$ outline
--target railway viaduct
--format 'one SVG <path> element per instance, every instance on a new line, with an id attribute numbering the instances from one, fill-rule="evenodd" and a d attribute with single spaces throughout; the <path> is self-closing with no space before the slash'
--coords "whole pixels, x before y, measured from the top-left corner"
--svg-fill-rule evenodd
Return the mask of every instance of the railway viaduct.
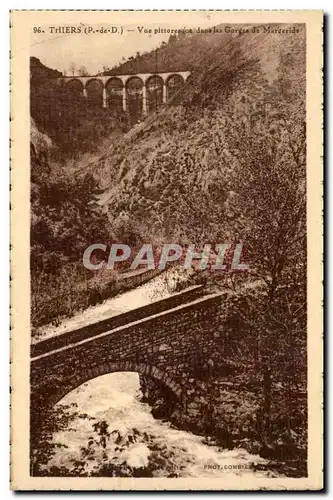
<path id="1" fill-rule="evenodd" d="M 58 78 L 59 82 L 69 88 L 83 95 L 86 99 L 99 104 L 105 108 L 110 107 L 120 108 L 124 111 L 128 111 L 132 102 L 139 102 L 142 109 L 142 113 L 144 116 L 157 106 L 165 104 L 180 87 L 182 87 L 190 76 L 190 71 L 178 71 L 180 72 L 156 73 L 142 73 L 127 75 L 116 75 L 78 76 L 62 77 Z"/>

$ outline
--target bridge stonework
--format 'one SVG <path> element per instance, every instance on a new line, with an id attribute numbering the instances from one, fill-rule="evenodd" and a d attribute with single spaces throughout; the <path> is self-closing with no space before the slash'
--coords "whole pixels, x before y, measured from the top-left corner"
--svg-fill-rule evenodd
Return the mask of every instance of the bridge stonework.
<path id="1" fill-rule="evenodd" d="M 149 88 L 149 82 L 155 78 L 161 80 L 162 89 L 161 99 L 163 104 L 167 103 L 169 91 L 169 82 L 172 77 L 180 78 L 184 84 L 191 75 L 191 71 L 177 71 L 179 72 L 155 73 L 141 73 L 126 75 L 107 75 L 85 76 L 65 76 L 58 78 L 59 82 L 66 85 L 72 82 L 78 82 L 81 84 L 83 97 L 87 98 L 88 96 L 87 90 L 89 83 L 94 81 L 101 84 L 102 92 L 102 104 L 104 108 L 108 108 L 108 97 L 107 90 L 108 86 L 112 81 L 120 83 L 117 90 L 121 95 L 122 103 L 122 107 L 124 111 L 128 111 L 129 83 L 135 79 L 142 83 L 142 88 L 133 92 L 142 96 L 142 110 L 144 115 L 148 113 L 147 99 L 147 92 Z"/>
<path id="2" fill-rule="evenodd" d="M 161 392 L 161 397 L 167 398 L 171 395 L 176 411 L 178 421 L 185 422 L 188 428 L 203 430 L 202 426 L 208 414 L 213 412 L 222 390 L 214 376 L 210 377 L 212 371 L 220 369 L 224 362 L 224 343 L 225 294 L 220 293 L 197 298 L 193 301 L 130 323 L 98 335 L 37 356 L 31 360 L 31 416 L 33 425 L 35 411 L 40 415 L 62 399 L 68 393 L 89 380 L 108 373 L 130 371 L 137 372 L 143 380 L 151 379 Z"/>

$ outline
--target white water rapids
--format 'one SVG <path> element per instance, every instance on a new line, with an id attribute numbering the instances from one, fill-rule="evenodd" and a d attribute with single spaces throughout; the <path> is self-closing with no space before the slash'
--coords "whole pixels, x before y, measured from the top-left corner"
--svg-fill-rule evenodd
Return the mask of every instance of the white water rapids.
<path id="1" fill-rule="evenodd" d="M 265 471 L 255 471 L 254 467 L 259 464 L 264 464 L 265 460 L 257 455 L 252 455 L 242 449 L 223 450 L 206 442 L 204 437 L 172 428 L 170 424 L 155 419 L 151 414 L 151 408 L 139 400 L 139 379 L 137 374 L 125 372 L 106 375 L 94 379 L 67 395 L 58 405 L 69 405 L 76 403 L 78 407 L 68 410 L 73 413 L 79 411 L 84 417 L 76 416 L 66 429 L 53 434 L 53 444 L 64 445 L 58 448 L 46 467 L 50 473 L 54 467 L 70 474 L 81 475 L 176 477 L 216 477 L 227 474 L 250 474 L 257 477 L 272 477 L 272 473 Z M 106 432 L 102 434 L 92 426 L 99 422 L 107 422 Z"/>

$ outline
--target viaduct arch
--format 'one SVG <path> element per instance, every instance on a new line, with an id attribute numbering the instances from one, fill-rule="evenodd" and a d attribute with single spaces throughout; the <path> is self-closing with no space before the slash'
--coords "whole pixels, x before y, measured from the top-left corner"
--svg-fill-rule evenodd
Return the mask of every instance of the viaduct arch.
<path id="1" fill-rule="evenodd" d="M 182 71 L 178 72 L 158 73 L 142 73 L 127 75 L 116 75 L 78 76 L 62 77 L 57 80 L 71 88 L 82 95 L 91 102 L 102 106 L 105 108 L 120 108 L 120 103 L 123 110 L 128 111 L 131 104 L 134 106 L 133 101 L 142 110 L 142 114 L 145 115 L 154 109 L 159 105 L 165 104 L 180 87 L 187 81 L 191 74 L 191 71 Z M 91 91 L 93 83 L 95 87 L 95 92 Z"/>

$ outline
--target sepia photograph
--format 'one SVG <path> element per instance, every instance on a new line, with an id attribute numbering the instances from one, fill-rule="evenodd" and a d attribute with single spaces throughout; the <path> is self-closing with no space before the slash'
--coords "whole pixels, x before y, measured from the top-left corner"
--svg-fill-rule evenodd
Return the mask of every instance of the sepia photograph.
<path id="1" fill-rule="evenodd" d="M 11 14 L 14 208 L 14 261 L 13 299 L 14 320 L 12 421 L 13 449 L 12 481 L 15 489 L 227 489 L 318 489 L 322 488 L 321 371 L 321 61 L 322 12 L 254 12 L 193 11 L 17 12 Z M 16 339 L 21 336 L 26 340 L 20 347 Z"/>

